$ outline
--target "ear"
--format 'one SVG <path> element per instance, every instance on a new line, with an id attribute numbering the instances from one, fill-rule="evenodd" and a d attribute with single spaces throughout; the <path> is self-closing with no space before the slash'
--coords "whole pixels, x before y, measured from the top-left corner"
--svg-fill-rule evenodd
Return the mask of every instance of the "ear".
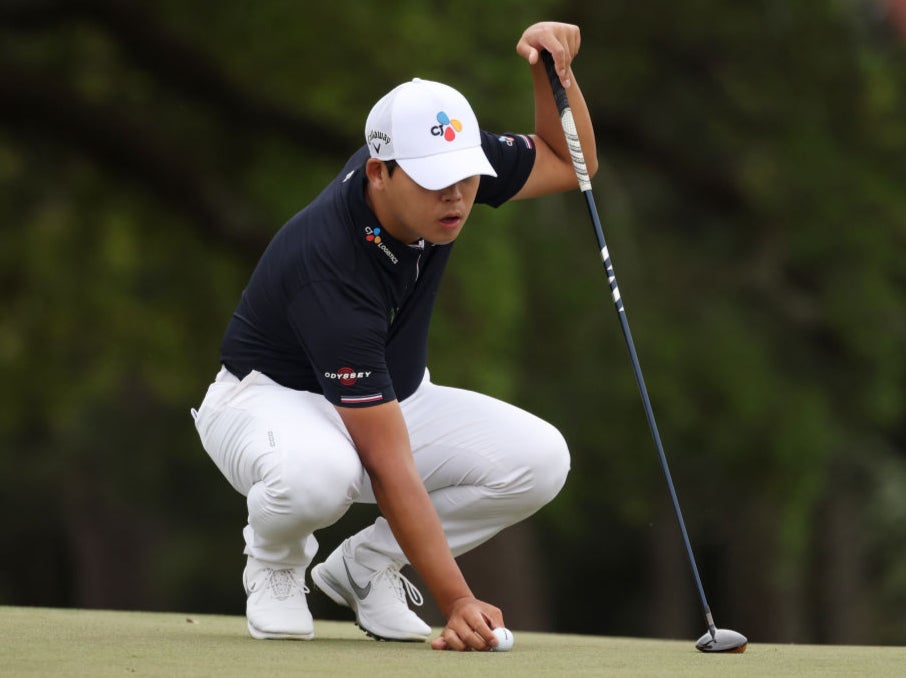
<path id="1" fill-rule="evenodd" d="M 365 170 L 366 176 L 370 184 L 376 188 L 381 189 L 386 179 L 386 170 L 383 162 L 375 158 L 369 158 L 366 162 Z"/>

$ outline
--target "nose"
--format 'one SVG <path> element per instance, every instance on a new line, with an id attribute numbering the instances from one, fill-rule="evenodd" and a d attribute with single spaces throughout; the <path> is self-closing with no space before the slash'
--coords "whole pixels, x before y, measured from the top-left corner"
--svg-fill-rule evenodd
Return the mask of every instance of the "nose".
<path id="1" fill-rule="evenodd" d="M 445 201 L 456 201 L 462 198 L 461 182 L 457 182 L 441 190 L 441 198 Z"/>

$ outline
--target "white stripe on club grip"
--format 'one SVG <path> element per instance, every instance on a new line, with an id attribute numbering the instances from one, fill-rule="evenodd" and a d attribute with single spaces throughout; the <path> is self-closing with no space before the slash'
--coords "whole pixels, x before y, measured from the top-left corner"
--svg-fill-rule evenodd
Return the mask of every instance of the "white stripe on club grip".
<path id="1" fill-rule="evenodd" d="M 572 161 L 579 183 L 579 187 L 581 191 L 586 191 L 592 188 L 573 115 L 570 108 L 568 107 L 563 110 L 561 117 L 561 122 L 570 152 Z"/>
<path id="2" fill-rule="evenodd" d="M 621 301 L 621 297 L 612 264 L 609 255 L 608 249 L 606 246 L 601 249 L 601 256 L 607 272 L 608 278 L 612 293 L 612 297 L 618 311 L 623 311 L 623 307 Z"/>

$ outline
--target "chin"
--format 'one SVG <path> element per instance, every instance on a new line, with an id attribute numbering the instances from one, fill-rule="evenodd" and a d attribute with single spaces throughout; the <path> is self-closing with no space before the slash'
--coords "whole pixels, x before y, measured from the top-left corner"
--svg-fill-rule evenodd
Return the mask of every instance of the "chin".
<path id="1" fill-rule="evenodd" d="M 440 236 L 436 238 L 426 238 L 426 241 L 431 243 L 433 245 L 445 245 L 450 244 L 456 240 L 459 235 L 459 231 L 457 233 L 448 235 L 444 237 Z"/>
<path id="2" fill-rule="evenodd" d="M 426 240 L 436 245 L 450 244 L 458 238 L 462 231 L 462 225 L 453 230 L 443 229 L 431 235 L 435 237 L 427 237 Z"/>

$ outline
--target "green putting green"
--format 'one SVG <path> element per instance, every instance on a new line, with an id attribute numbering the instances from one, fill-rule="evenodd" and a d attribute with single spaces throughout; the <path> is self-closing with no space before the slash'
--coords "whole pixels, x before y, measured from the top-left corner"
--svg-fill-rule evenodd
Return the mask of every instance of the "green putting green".
<path id="1" fill-rule="evenodd" d="M 906 675 L 906 648 L 892 647 L 780 645 L 751 642 L 745 654 L 704 654 L 694 650 L 694 639 L 675 641 L 536 633 L 514 630 L 515 646 L 510 653 L 461 653 L 432 651 L 427 643 L 387 643 L 371 640 L 350 622 L 316 622 L 314 641 L 254 641 L 247 635 L 244 618 L 233 616 L 6 607 L 0 607 L 0 676 L 233 676 L 237 677 L 295 675 L 328 676 L 453 676 L 457 678 L 508 676 L 696 676 L 883 676 Z"/>

